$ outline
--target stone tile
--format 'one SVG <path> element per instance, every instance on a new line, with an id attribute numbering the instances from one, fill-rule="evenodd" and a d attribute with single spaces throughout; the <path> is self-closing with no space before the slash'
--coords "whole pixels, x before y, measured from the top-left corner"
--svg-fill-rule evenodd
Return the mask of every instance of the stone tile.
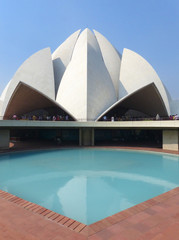
<path id="1" fill-rule="evenodd" d="M 79 225 L 80 225 L 80 223 L 76 221 L 70 225 L 69 228 L 73 230 Z"/>
<path id="2" fill-rule="evenodd" d="M 135 224 L 140 222 L 145 219 L 149 218 L 151 216 L 147 213 L 145 212 L 141 212 L 139 213 L 134 215 L 128 218 L 128 222 L 133 223 Z"/>

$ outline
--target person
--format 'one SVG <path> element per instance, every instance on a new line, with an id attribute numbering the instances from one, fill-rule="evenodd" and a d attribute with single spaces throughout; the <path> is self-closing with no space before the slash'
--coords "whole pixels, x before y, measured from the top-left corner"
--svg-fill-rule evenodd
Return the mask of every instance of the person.
<path id="1" fill-rule="evenodd" d="M 48 116 L 46 117 L 48 122 L 49 121 L 51 120 L 51 116 Z"/>
<path id="2" fill-rule="evenodd" d="M 65 117 L 66 122 L 67 121 L 68 121 L 69 118 L 67 114 Z"/>
<path id="3" fill-rule="evenodd" d="M 52 121 L 56 121 L 56 119 L 55 114 L 52 119 L 54 120 Z"/>
<path id="4" fill-rule="evenodd" d="M 177 114 L 176 114 L 174 119 L 177 120 L 179 120 L 179 115 Z"/>
<path id="5" fill-rule="evenodd" d="M 26 116 L 22 115 L 21 118 L 22 120 L 26 120 Z"/>
<path id="6" fill-rule="evenodd" d="M 114 117 L 112 115 L 111 119 L 112 123 L 114 121 Z"/>
<path id="7" fill-rule="evenodd" d="M 56 140 L 58 144 L 61 144 L 62 141 L 61 141 L 60 137 L 56 137 Z"/>
<path id="8" fill-rule="evenodd" d="M 17 120 L 17 115 L 15 113 L 12 118 L 14 119 L 12 120 Z"/>
<path id="9" fill-rule="evenodd" d="M 38 118 L 34 115 L 33 114 L 32 120 L 36 120 Z"/>
<path id="10" fill-rule="evenodd" d="M 158 113 L 156 116 L 156 120 L 160 120 L 160 117 Z"/>
<path id="11" fill-rule="evenodd" d="M 107 119 L 107 117 L 105 116 L 103 116 L 103 121 L 106 121 Z"/>

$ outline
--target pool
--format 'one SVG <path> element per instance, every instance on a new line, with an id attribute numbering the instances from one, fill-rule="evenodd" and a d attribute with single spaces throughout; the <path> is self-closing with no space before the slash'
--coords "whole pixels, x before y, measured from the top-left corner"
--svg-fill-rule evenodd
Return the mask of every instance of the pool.
<path id="1" fill-rule="evenodd" d="M 175 188 L 179 186 L 179 156 L 175 155 L 142 152 L 136 151 L 128 151 L 116 149 L 82 149 L 79 148 L 75 149 L 68 149 L 24 152 L 18 153 L 0 154 L 0 189 L 37 204 L 73 219 L 88 225 L 123 210 Z"/>

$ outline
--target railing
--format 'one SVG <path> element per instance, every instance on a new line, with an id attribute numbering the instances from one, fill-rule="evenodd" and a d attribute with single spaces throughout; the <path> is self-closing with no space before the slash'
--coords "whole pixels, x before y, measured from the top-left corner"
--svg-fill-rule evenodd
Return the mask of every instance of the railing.
<path id="1" fill-rule="evenodd" d="M 6 116 L 0 116 L 0 120 L 17 120 L 32 121 L 76 121 L 71 118 L 72 117 L 66 116 L 59 117 L 53 116 L 46 116 L 48 117 L 36 116 L 25 117 L 17 116 L 16 115 L 12 117 Z"/>
<path id="2" fill-rule="evenodd" d="M 127 117 L 115 118 L 115 117 L 113 118 L 101 119 L 97 121 L 113 121 L 111 122 L 116 121 L 159 121 L 174 120 L 179 120 L 179 116 L 177 115 L 178 116 L 162 117 L 157 118 L 155 117 Z"/>
<path id="3" fill-rule="evenodd" d="M 175 120 L 179 120 L 179 116 L 177 115 L 174 116 L 166 117 L 161 117 L 156 119 L 156 117 L 145 117 L 147 118 L 141 117 L 123 117 L 119 118 L 115 117 L 107 117 L 104 119 L 97 120 L 100 122 L 111 122 L 118 121 L 116 122 L 123 121 L 158 121 Z M 64 116 L 57 118 L 59 117 L 53 116 L 49 116 L 45 117 L 39 116 L 38 117 L 34 116 L 26 118 L 17 116 L 10 117 L 6 117 L 0 116 L 0 120 L 15 120 L 20 121 L 18 120 L 25 121 L 75 121 L 77 120 L 74 120 L 70 117 Z M 90 121 L 94 122 L 94 120 L 92 119 L 78 119 L 77 121 L 79 122 L 83 122 Z"/>

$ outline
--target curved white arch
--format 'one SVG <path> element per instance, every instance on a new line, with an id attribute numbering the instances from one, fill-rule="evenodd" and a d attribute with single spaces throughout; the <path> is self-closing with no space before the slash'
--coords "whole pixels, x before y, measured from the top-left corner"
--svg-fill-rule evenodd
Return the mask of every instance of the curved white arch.
<path id="1" fill-rule="evenodd" d="M 41 50 L 30 57 L 22 64 L 4 90 L 0 98 L 0 115 L 3 116 L 12 97 L 19 83 L 23 83 L 28 85 L 48 98 L 54 101 L 56 100 L 57 104 L 77 120 L 81 120 L 88 121 L 88 120 L 97 121 L 103 115 L 119 104 L 123 104 L 124 101 L 132 103 L 129 99 L 132 95 L 152 84 L 155 86 L 159 98 L 155 97 L 158 103 L 162 103 L 160 107 L 167 113 L 165 115 L 175 114 L 179 113 L 179 100 L 172 100 L 157 74 L 151 65 L 140 55 L 128 49 L 124 49 L 122 59 L 119 53 L 103 35 L 94 30 L 94 35 L 89 29 L 85 29 L 80 35 L 80 29 L 74 33 L 56 49 L 52 55 L 49 48 Z M 141 101 L 145 100 L 144 96 Z"/>
<path id="2" fill-rule="evenodd" d="M 2 101 L 4 101 L 7 91 L 12 80 L 13 79 L 11 79 L 6 86 L 2 93 L 0 99 L 1 97 Z"/>
<path id="3" fill-rule="evenodd" d="M 4 119 L 3 118 L 3 112 L 2 114 L 4 100 L 9 86 L 11 81 L 12 80 L 10 80 L 3 91 L 0 98 L 0 120 Z"/>
<path id="4" fill-rule="evenodd" d="M 71 59 L 74 48 L 79 35 L 81 30 L 78 30 L 69 37 L 53 52 L 52 57 L 54 70 L 55 86 L 55 95 L 57 95 L 58 89 L 63 75 Z"/>
<path id="5" fill-rule="evenodd" d="M 22 64 L 13 77 L 8 86 L 6 92 L 3 105 L 2 114 L 3 116 L 4 114 L 7 106 L 16 88 L 19 83 L 20 82 L 24 83 L 30 86 L 45 95 L 49 98 L 53 100 L 55 100 L 55 92 L 54 81 L 53 68 L 50 48 L 46 48 L 41 50 L 34 54 L 30 57 Z"/>
<path id="6" fill-rule="evenodd" d="M 120 99 L 134 92 L 138 89 L 143 87 L 151 83 L 155 83 L 156 86 L 165 104 L 165 106 L 167 110 L 167 114 L 170 115 L 170 107 L 167 95 L 164 87 L 160 79 L 157 74 L 153 68 L 143 57 L 136 53 L 130 50 L 125 48 L 123 52 L 122 58 L 120 75 L 119 88 L 119 97 Z"/>
<path id="7" fill-rule="evenodd" d="M 109 41 L 101 34 L 95 30 L 93 30 L 96 37 L 101 50 L 102 55 L 107 69 L 113 82 L 113 83 L 116 93 L 117 98 L 118 98 L 119 90 L 119 77 L 121 61 L 121 57 L 119 54 Z"/>
<path id="8" fill-rule="evenodd" d="M 107 108 L 117 100 L 114 87 L 112 81 L 104 63 L 99 46 L 93 33 L 89 29 L 85 29 L 80 35 L 75 46 L 72 57 L 71 61 L 68 66 L 63 76 L 57 95 L 56 101 L 62 105 L 66 109 L 71 113 L 80 121 L 94 120 Z"/>
<path id="9" fill-rule="evenodd" d="M 137 110 L 145 113 L 148 114 L 154 111 L 153 115 L 156 116 L 157 112 L 158 113 L 162 116 L 164 115 L 160 113 L 167 113 L 167 110 L 163 101 L 162 97 L 161 97 L 155 84 L 153 83 L 149 83 L 149 84 L 127 95 L 120 99 L 112 105 L 98 117 L 95 121 L 98 121 L 103 115 L 107 114 L 107 113 L 118 105 L 123 104 L 123 107 L 125 107 L 125 101 L 129 99 L 134 96 L 136 96 L 138 95 L 137 103 L 138 105 L 138 109 L 134 109 L 132 110 Z M 141 98 L 141 94 L 143 90 L 144 96 L 142 100 Z M 126 108 L 129 108 L 128 104 L 126 104 Z M 136 97 L 135 100 L 134 107 L 136 104 Z M 146 108 L 144 107 L 148 106 L 147 110 L 145 110 Z M 133 107 L 131 103 L 131 108 Z M 150 96 L 147 95 L 151 94 L 150 95 Z M 143 108 L 143 112 L 142 110 Z"/>
<path id="10" fill-rule="evenodd" d="M 10 100 L 5 112 L 5 117 L 7 112 L 9 111 L 9 107 L 13 107 L 13 111 L 15 111 L 17 105 L 17 108 L 21 108 L 21 110 L 25 109 L 24 112 L 20 113 L 21 114 L 24 114 L 28 112 L 28 106 L 31 104 L 35 106 L 36 107 L 38 107 L 38 102 L 34 104 L 32 104 L 34 99 L 32 97 L 31 99 L 33 100 L 29 101 L 27 100 L 28 94 L 33 91 L 35 93 L 34 97 L 35 99 L 35 95 L 40 95 L 44 98 L 43 99 L 45 98 L 45 101 L 47 98 L 47 101 L 52 103 L 54 105 L 58 107 L 64 111 L 71 116 L 75 121 L 76 119 L 76 118 L 62 106 L 59 104 L 54 100 L 45 95 L 41 92 L 34 88 L 30 86 L 25 83 L 21 82 L 19 82 L 15 89 L 13 94 Z M 12 102 L 17 95 L 16 101 L 17 102 L 13 103 L 15 107 L 12 106 Z M 23 100 L 22 101 L 22 105 L 20 107 L 19 103 L 19 99 Z M 18 112 L 12 112 L 14 113 L 10 115 L 16 114 L 18 115 L 20 114 Z M 24 88 L 25 86 L 26 91 L 24 91 L 19 88 Z M 41 106 L 45 104 L 42 101 L 40 104 Z M 31 111 L 35 110 L 35 108 L 30 110 Z M 24 99 L 25 97 L 25 101 Z M 28 90 L 28 93 L 27 91 Z M 27 92 L 27 95 L 26 93 Z"/>

